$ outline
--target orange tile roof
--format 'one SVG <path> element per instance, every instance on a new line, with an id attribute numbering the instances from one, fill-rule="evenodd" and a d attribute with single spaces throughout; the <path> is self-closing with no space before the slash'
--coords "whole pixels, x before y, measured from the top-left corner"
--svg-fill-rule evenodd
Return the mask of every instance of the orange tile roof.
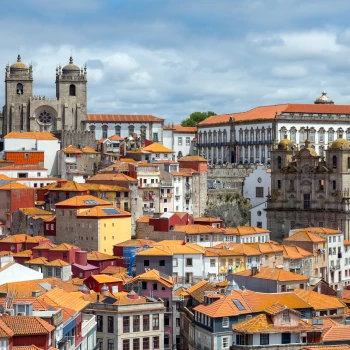
<path id="1" fill-rule="evenodd" d="M 130 213 L 119 208 L 115 208 L 114 206 L 110 205 L 108 206 L 96 206 L 92 208 L 83 211 L 78 214 L 77 213 L 77 218 L 81 219 L 86 217 L 91 218 L 116 218 L 121 217 L 119 218 L 131 217 L 131 213 Z M 105 211 L 109 209 L 115 209 L 118 213 L 108 213 Z"/>
<path id="2" fill-rule="evenodd" d="M 166 130 L 174 130 L 174 132 L 185 133 L 194 133 L 194 135 L 197 131 L 197 127 L 185 127 L 177 124 L 173 124 L 173 125 L 164 126 L 163 129 Z"/>
<path id="3" fill-rule="evenodd" d="M 73 192 L 77 191 L 81 192 L 85 192 L 88 190 L 85 186 L 74 181 L 66 180 L 61 180 L 56 182 L 55 182 L 48 185 L 44 187 L 40 188 L 40 190 L 46 189 L 50 191 L 66 191 Z"/>
<path id="4" fill-rule="evenodd" d="M 72 145 L 70 145 L 66 147 L 62 150 L 64 153 L 73 154 L 71 153 L 81 154 L 83 153 L 82 150 Z"/>
<path id="5" fill-rule="evenodd" d="M 267 254 L 271 253 L 274 254 L 278 253 L 282 253 L 284 250 L 282 246 L 270 242 L 260 243 L 244 243 L 258 250 L 263 254 Z"/>
<path id="6" fill-rule="evenodd" d="M 344 233 L 340 230 L 327 228 L 321 227 L 308 227 L 303 229 L 301 229 L 312 233 L 319 234 L 333 235 L 334 234 L 342 234 Z"/>
<path id="7" fill-rule="evenodd" d="M 57 245 L 53 243 L 49 242 L 45 242 L 41 244 L 32 248 L 34 250 L 42 250 L 55 248 Z"/>
<path id="8" fill-rule="evenodd" d="M 31 215 L 52 215 L 52 212 L 41 209 L 34 207 L 30 208 L 21 208 L 17 209 L 19 210 L 26 214 Z"/>
<path id="9" fill-rule="evenodd" d="M 204 295 L 208 292 L 213 292 L 215 295 L 219 288 L 217 285 L 213 284 L 208 281 L 202 281 L 191 287 L 187 289 L 186 293 L 181 293 L 184 295 L 190 295 L 193 299 L 197 301 L 197 303 L 202 303 L 204 300 Z"/>
<path id="10" fill-rule="evenodd" d="M 5 185 L 0 187 L 0 190 L 4 190 L 21 189 L 29 189 L 31 188 L 27 186 L 16 182 L 12 182 L 10 183 L 9 183 Z"/>
<path id="11" fill-rule="evenodd" d="M 350 245 L 350 241 L 344 239 L 343 241 L 344 245 Z"/>
<path id="12" fill-rule="evenodd" d="M 75 196 L 71 198 L 65 200 L 58 203 L 56 203 L 56 207 L 82 207 L 80 208 L 89 207 L 94 207 L 98 205 L 109 206 L 110 206 L 110 202 L 105 200 L 100 199 L 94 196 L 88 195 L 84 195 L 82 196 Z"/>
<path id="13" fill-rule="evenodd" d="M 32 253 L 32 250 L 23 250 L 25 251 L 21 251 L 17 253 L 13 253 L 11 254 L 14 258 L 18 257 L 16 258 L 23 257 L 29 257 L 27 258 L 31 257 Z"/>
<path id="14" fill-rule="evenodd" d="M 0 338 L 11 338 L 14 334 L 14 332 L 7 326 L 5 322 L 0 318 Z"/>
<path id="15" fill-rule="evenodd" d="M 147 302 L 146 298 L 142 296 L 138 296 L 138 299 L 129 299 L 128 296 L 128 292 L 121 292 L 117 293 L 114 293 L 113 296 L 118 300 L 113 304 L 116 305 L 125 305 L 142 304 Z"/>
<path id="16" fill-rule="evenodd" d="M 87 253 L 87 260 L 90 261 L 97 261 L 108 260 L 112 260 L 116 259 L 116 257 L 112 255 L 107 254 L 96 251 L 92 251 Z"/>
<path id="17" fill-rule="evenodd" d="M 154 246 L 163 246 L 180 245 L 184 245 L 186 244 L 184 240 L 164 240 L 154 243 Z"/>
<path id="18" fill-rule="evenodd" d="M 48 291 L 44 294 L 39 297 L 39 299 L 44 301 L 48 304 L 57 307 L 65 307 L 73 310 L 76 312 L 80 312 L 90 303 L 80 298 L 75 297 L 69 292 L 67 292 L 57 287 Z"/>
<path id="19" fill-rule="evenodd" d="M 306 346 L 301 348 L 300 350 L 346 350 L 350 349 L 350 345 L 343 344 L 341 345 L 328 345 L 310 346 Z"/>
<path id="20" fill-rule="evenodd" d="M 297 259 L 302 259 L 306 257 L 312 257 L 313 255 L 312 253 L 301 248 L 297 246 L 289 246 L 283 245 L 283 258 L 286 259 L 296 260 Z"/>
<path id="21" fill-rule="evenodd" d="M 109 174 L 99 173 L 95 175 L 88 179 L 88 181 L 97 181 L 102 180 L 115 181 L 119 181 L 138 182 L 137 179 L 131 177 L 127 175 L 119 173 L 115 174 Z"/>
<path id="22" fill-rule="evenodd" d="M 27 139 L 46 140 L 58 140 L 54 135 L 48 132 L 11 132 L 4 137 L 6 139 L 14 138 L 12 139 Z"/>
<path id="23" fill-rule="evenodd" d="M 136 222 L 141 223 L 141 222 L 144 223 L 148 223 L 150 218 L 152 217 L 148 216 L 143 216 L 136 220 Z"/>
<path id="24" fill-rule="evenodd" d="M 236 228 L 230 227 L 224 228 L 225 234 L 232 235 L 239 235 L 239 236 L 256 234 L 265 233 L 270 233 L 270 231 L 265 229 L 260 228 L 253 226 L 242 226 L 238 227 L 234 227 Z"/>
<path id="25" fill-rule="evenodd" d="M 180 287 L 176 289 L 173 293 L 173 297 L 178 297 L 182 296 L 189 295 L 187 291 L 184 287 Z"/>
<path id="26" fill-rule="evenodd" d="M 326 242 L 326 239 L 325 239 L 314 234 L 303 229 L 304 230 L 298 230 L 297 232 L 290 236 L 284 239 L 282 243 L 285 241 L 298 241 L 302 242 L 303 241 L 317 243 Z"/>
<path id="27" fill-rule="evenodd" d="M 42 348 L 38 348 L 38 347 L 34 345 L 29 345 L 31 346 L 15 346 L 11 349 L 16 350 L 42 350 Z M 55 348 L 51 348 L 50 350 L 55 350 Z"/>
<path id="28" fill-rule="evenodd" d="M 38 166 L 39 165 L 29 165 L 23 164 L 25 165 L 13 165 L 0 168 L 0 171 L 7 170 L 47 170 L 46 168 Z M 24 179 L 22 178 L 18 178 L 22 180 Z M 40 178 L 41 177 L 37 178 L 40 179 Z"/>
<path id="29" fill-rule="evenodd" d="M 333 341 L 337 342 L 344 341 L 350 341 L 350 325 L 340 325 L 338 326 L 334 326 L 332 327 L 327 331 L 323 335 L 323 341 L 325 342 L 329 342 Z"/>
<path id="30" fill-rule="evenodd" d="M 264 312 L 269 315 L 275 315 L 289 308 L 279 303 L 277 303 L 275 304 L 270 306 L 265 309 Z"/>
<path id="31" fill-rule="evenodd" d="M 57 260 L 50 261 L 49 260 L 46 264 L 46 266 L 58 267 L 69 266 L 71 265 L 69 263 L 64 261 L 60 259 L 55 259 Z"/>
<path id="32" fill-rule="evenodd" d="M 169 256 L 183 254 L 190 254 L 188 255 L 197 254 L 204 254 L 206 249 L 196 244 L 187 243 L 186 245 L 161 246 L 155 246 L 152 248 L 137 253 L 137 255 L 154 256 Z"/>
<path id="33" fill-rule="evenodd" d="M 0 242 L 12 243 L 25 243 L 23 242 L 30 243 L 37 243 L 39 244 L 41 242 L 50 241 L 47 238 L 39 236 L 34 236 L 34 237 L 24 234 L 14 234 L 16 235 L 11 235 L 6 237 L 6 238 L 1 239 Z"/>
<path id="34" fill-rule="evenodd" d="M 100 272 L 102 274 L 112 275 L 125 273 L 127 272 L 127 268 L 118 266 L 110 265 Z"/>
<path id="35" fill-rule="evenodd" d="M 84 146 L 86 147 L 82 148 L 82 152 L 85 153 L 89 154 L 93 154 L 100 153 L 96 151 L 93 147 L 89 146 Z"/>
<path id="36" fill-rule="evenodd" d="M 74 249 L 74 250 L 77 249 L 81 249 L 78 247 L 74 246 L 67 243 L 62 243 L 56 246 L 51 248 L 50 250 L 53 251 L 68 251 Z"/>
<path id="37" fill-rule="evenodd" d="M 206 248 L 206 254 L 209 257 L 210 253 L 214 255 L 211 256 L 243 256 L 241 255 L 248 256 L 258 256 L 262 255 L 260 251 L 250 246 L 243 243 L 230 243 L 227 250 L 224 246 L 217 248 L 218 247 L 210 248 Z"/>
<path id="38" fill-rule="evenodd" d="M 212 223 L 219 223 L 223 221 L 224 220 L 218 219 L 220 218 L 204 217 L 195 217 L 194 220 L 195 221 L 207 222 Z"/>
<path id="39" fill-rule="evenodd" d="M 132 283 L 140 281 L 155 281 L 159 282 L 165 286 L 169 288 L 172 288 L 173 284 L 173 280 L 171 276 L 166 277 L 157 270 L 156 269 L 152 269 L 138 275 L 131 280 L 131 284 Z"/>
<path id="40" fill-rule="evenodd" d="M 292 326 L 291 324 L 278 326 L 273 323 L 271 316 L 265 314 L 261 314 L 256 316 L 249 319 L 244 320 L 233 325 L 233 332 L 246 333 L 244 334 L 261 333 L 273 333 L 287 331 L 291 333 L 298 332 L 298 333 L 310 331 L 311 332 L 318 331 L 314 326 L 310 325 L 302 320 L 299 321 L 297 326 Z"/>
<path id="41" fill-rule="evenodd" d="M 3 322 L 12 330 L 15 336 L 32 335 L 38 335 L 47 334 L 53 331 L 55 327 L 44 320 L 38 317 L 34 316 L 13 316 L 3 315 L 0 319 Z"/>
<path id="42" fill-rule="evenodd" d="M 41 300 L 37 297 L 28 297 L 24 298 L 15 298 L 13 301 L 12 305 L 19 303 L 27 302 L 32 304 L 32 306 L 33 310 L 37 311 L 42 310 L 48 310 L 50 307 L 50 305 Z M 6 300 L 6 298 L 0 298 L 0 305 L 5 306 Z"/>
<path id="43" fill-rule="evenodd" d="M 207 160 L 206 159 L 202 157 L 197 155 L 198 156 L 186 156 L 182 157 L 179 159 L 177 160 L 180 162 L 207 162 Z"/>
<path id="44" fill-rule="evenodd" d="M 133 277 L 128 275 L 126 272 L 120 272 L 118 273 L 112 274 L 111 276 L 116 278 L 122 280 L 123 285 L 128 284 L 130 284 L 132 279 L 133 279 Z"/>
<path id="45" fill-rule="evenodd" d="M 120 282 L 121 280 L 121 279 L 113 277 L 114 276 L 100 274 L 99 275 L 95 275 L 91 276 L 90 277 L 94 279 L 99 283 L 107 283 Z"/>
<path id="46" fill-rule="evenodd" d="M 186 234 L 207 234 L 211 233 L 216 234 L 222 234 L 224 229 L 213 227 L 214 226 L 195 224 L 189 224 L 187 225 L 175 225 L 174 228 L 174 232 L 183 232 Z"/>
<path id="47" fill-rule="evenodd" d="M 46 264 L 48 261 L 48 259 L 44 257 L 40 257 L 33 259 L 25 262 L 25 264 L 32 265 L 46 265 Z"/>
<path id="48" fill-rule="evenodd" d="M 38 290 L 42 292 L 46 292 L 45 288 L 42 285 L 43 282 L 45 282 L 49 285 L 56 285 L 68 292 L 77 291 L 80 286 L 74 285 L 72 281 L 63 281 L 55 277 L 50 277 L 52 278 L 47 278 L 35 280 L 26 281 L 18 282 L 12 282 L 0 285 L 0 293 L 6 293 L 16 291 L 18 298 L 31 297 L 34 290 Z"/>
<path id="49" fill-rule="evenodd" d="M 257 273 L 253 276 L 251 276 L 251 269 L 238 272 L 233 274 L 234 275 L 244 276 L 261 279 L 269 280 L 273 280 L 281 282 L 296 281 L 308 281 L 309 278 L 303 275 L 297 274 L 292 272 L 277 268 L 260 267 Z"/>
<path id="50" fill-rule="evenodd" d="M 130 192 L 131 190 L 127 189 L 129 188 L 113 185 L 109 185 L 93 183 L 84 183 L 84 187 L 89 190 L 91 191 L 108 192 Z"/>
<path id="51" fill-rule="evenodd" d="M 132 115 L 110 114 L 87 114 L 86 118 L 86 122 L 123 122 L 127 123 L 144 122 L 162 122 L 165 120 L 151 115 Z"/>
<path id="52" fill-rule="evenodd" d="M 142 147 L 142 151 L 145 151 L 153 153 L 174 153 L 176 152 L 156 142 L 153 143 L 143 148 Z"/>
<path id="53" fill-rule="evenodd" d="M 117 141 L 124 141 L 124 138 L 120 137 L 122 136 L 115 135 L 111 135 L 113 136 L 109 136 L 108 139 L 108 140 Z"/>
<path id="54" fill-rule="evenodd" d="M 295 289 L 294 292 L 302 299 L 306 302 L 310 304 L 314 309 L 315 310 L 333 309 L 340 308 L 345 308 L 345 305 L 335 297 L 330 296 L 323 294 L 318 293 L 313 291 L 301 289 Z"/>
<path id="55" fill-rule="evenodd" d="M 174 254 L 166 249 L 163 248 L 166 248 L 162 246 L 158 246 L 142 251 L 139 252 L 135 255 L 152 256 L 171 256 Z"/>
<path id="56" fill-rule="evenodd" d="M 0 180 L 10 180 L 11 178 L 4 174 L 0 174 Z"/>
<path id="57" fill-rule="evenodd" d="M 114 246 L 127 247 L 140 247 L 152 245 L 156 242 L 152 240 L 140 239 L 131 239 L 126 241 L 114 245 Z"/>

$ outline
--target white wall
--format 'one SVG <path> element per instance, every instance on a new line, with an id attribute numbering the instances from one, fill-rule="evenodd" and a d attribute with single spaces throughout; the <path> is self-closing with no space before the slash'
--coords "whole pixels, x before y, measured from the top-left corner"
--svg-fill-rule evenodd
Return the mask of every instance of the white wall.
<path id="1" fill-rule="evenodd" d="M 7 268 L 0 272 L 0 283 L 1 285 L 6 283 L 15 282 L 26 281 L 31 280 L 40 279 L 44 278 L 42 273 L 29 268 L 20 264 L 16 263 Z"/>
<path id="2" fill-rule="evenodd" d="M 184 255 L 174 255 L 174 258 L 177 258 L 178 263 L 178 267 L 173 267 L 173 273 L 178 273 L 178 277 L 181 278 L 181 277 L 185 277 L 186 273 L 192 273 L 194 277 L 203 276 L 203 259 L 202 254 L 186 254 Z M 188 266 L 186 266 L 186 259 L 188 258 L 192 258 L 192 267 Z"/>
<path id="3" fill-rule="evenodd" d="M 46 179 L 48 177 L 47 170 L 39 170 L 41 169 L 35 170 L 28 170 L 24 167 L 20 167 L 19 169 L 9 170 L 2 170 L 4 169 L 0 168 L 0 174 L 3 174 L 11 178 L 16 178 L 20 177 L 17 175 L 20 174 L 26 173 L 28 178 L 44 178 Z M 41 173 L 40 174 L 40 175 L 37 174 Z"/>
<path id="4" fill-rule="evenodd" d="M 267 206 L 267 202 L 266 201 L 262 203 L 251 208 L 250 211 L 250 226 L 258 226 L 258 223 L 261 223 L 261 228 L 266 229 L 267 229 L 267 214 L 265 210 Z"/>

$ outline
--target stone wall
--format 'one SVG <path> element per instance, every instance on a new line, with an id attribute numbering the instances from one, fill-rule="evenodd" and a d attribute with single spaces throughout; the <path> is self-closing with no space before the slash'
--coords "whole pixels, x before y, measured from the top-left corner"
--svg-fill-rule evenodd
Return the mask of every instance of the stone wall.
<path id="1" fill-rule="evenodd" d="M 169 232 L 158 231 L 154 231 L 153 226 L 149 225 L 149 223 L 147 222 L 136 222 L 136 238 L 139 239 L 148 239 L 156 241 L 169 240 L 185 240 L 185 233 L 181 232 L 167 231 Z"/>
<path id="2" fill-rule="evenodd" d="M 61 140 L 62 144 L 61 148 L 64 148 L 70 145 L 79 146 L 82 148 L 86 146 L 90 146 L 94 148 L 95 148 L 95 132 L 93 131 L 83 131 L 70 130 L 66 131 L 62 131 L 62 132 L 59 136 Z"/>

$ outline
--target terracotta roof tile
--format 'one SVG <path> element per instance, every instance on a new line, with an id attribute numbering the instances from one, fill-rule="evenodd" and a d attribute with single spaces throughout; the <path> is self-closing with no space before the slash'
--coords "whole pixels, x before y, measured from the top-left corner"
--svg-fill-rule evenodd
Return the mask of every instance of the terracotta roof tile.
<path id="1" fill-rule="evenodd" d="M 0 338 L 11 338 L 14 334 L 14 332 L 7 326 L 5 322 L 0 318 Z"/>
<path id="2" fill-rule="evenodd" d="M 27 186 L 16 182 L 12 182 L 10 183 L 9 183 L 5 185 L 0 187 L 0 190 L 4 190 L 21 189 L 29 189 L 31 188 Z M 4 169 L 3 167 L 2 169 Z"/>
<path id="3" fill-rule="evenodd" d="M 151 144 L 141 149 L 143 150 L 141 151 L 145 151 L 153 153 L 175 153 L 174 151 L 158 143 L 155 142 Z"/>
<path id="4" fill-rule="evenodd" d="M 0 319 L 3 322 L 14 332 L 14 336 L 33 335 L 40 335 L 47 334 L 53 331 L 55 327 L 44 320 L 38 317 L 34 316 L 11 316 L 3 315 Z"/>
<path id="5" fill-rule="evenodd" d="M 49 242 L 45 242 L 37 246 L 32 248 L 34 250 L 43 250 L 48 249 L 48 250 L 56 247 L 57 245 L 53 243 Z"/>
<path id="6" fill-rule="evenodd" d="M 38 166 L 39 165 L 29 165 L 23 164 L 25 165 L 16 165 L 8 166 L 0 168 L 0 171 L 9 170 L 43 170 L 47 170 L 46 168 Z"/>
<path id="7" fill-rule="evenodd" d="M 67 243 L 62 243 L 56 246 L 51 248 L 50 250 L 55 251 L 68 251 L 74 249 L 74 250 L 77 249 L 81 249 L 78 247 L 74 246 Z"/>
<path id="8" fill-rule="evenodd" d="M 48 261 L 48 259 L 44 257 L 40 257 L 33 259 L 25 262 L 25 264 L 32 265 L 46 265 L 46 264 Z"/>
<path id="9" fill-rule="evenodd" d="M 132 279 L 131 283 L 137 282 L 140 281 L 157 281 L 169 288 L 172 288 L 173 284 L 173 280 L 171 276 L 164 277 L 166 276 L 158 271 L 159 270 L 153 269 L 138 275 Z"/>
<path id="10" fill-rule="evenodd" d="M 105 200 L 100 199 L 94 196 L 88 195 L 84 195 L 82 196 L 75 196 L 71 198 L 65 200 L 58 203 L 56 203 L 56 207 L 66 207 L 64 206 L 71 207 L 94 207 L 98 205 L 109 206 L 110 206 L 110 202 Z"/>
<path id="11" fill-rule="evenodd" d="M 58 140 L 54 135 L 48 132 L 11 132 L 8 134 L 3 138 L 8 139 L 12 138 L 15 139 L 27 139 L 46 140 Z"/>
<path id="12" fill-rule="evenodd" d="M 314 310 L 334 309 L 341 308 L 345 308 L 344 304 L 338 299 L 334 297 L 308 290 L 300 289 L 295 289 L 294 291 L 299 297 L 312 306 Z"/>
<path id="13" fill-rule="evenodd" d="M 115 208 L 114 206 L 110 205 L 108 206 L 96 206 L 92 208 L 82 211 L 78 214 L 77 213 L 77 218 L 86 218 L 84 217 L 93 218 L 113 218 L 120 217 L 122 218 L 127 217 L 131 217 L 130 213 L 119 208 Z M 110 210 L 113 209 L 113 211 Z"/>
<path id="14" fill-rule="evenodd" d="M 253 226 L 240 226 L 238 227 L 234 227 L 236 228 L 230 227 L 224 228 L 225 234 L 232 235 L 232 234 L 241 236 L 246 235 L 258 234 L 263 233 L 270 233 L 270 231 L 265 229 L 260 228 Z"/>
<path id="15" fill-rule="evenodd" d="M 218 248 L 216 246 L 213 248 L 206 248 L 206 256 L 255 256 L 259 256 L 262 254 L 258 250 L 245 244 L 241 243 L 231 243 L 228 245 L 228 249 L 224 248 L 226 246 L 222 246 Z"/>
<path id="16" fill-rule="evenodd" d="M 165 246 L 180 245 L 184 245 L 186 244 L 184 240 L 164 240 L 154 243 L 154 246 Z"/>
<path id="17" fill-rule="evenodd" d="M 313 255 L 312 253 L 301 248 L 297 246 L 289 246 L 283 245 L 283 258 L 285 259 L 289 259 L 293 260 L 302 259 L 306 257 L 312 257 Z"/>
<path id="18" fill-rule="evenodd" d="M 309 278 L 303 275 L 297 274 L 292 272 L 277 268 L 260 267 L 257 273 L 253 276 L 251 276 L 251 269 L 235 273 L 233 275 L 252 277 L 260 279 L 280 281 L 280 282 L 295 281 L 307 281 Z"/>
<path id="19" fill-rule="evenodd" d="M 327 330 L 323 336 L 323 341 L 326 342 L 330 342 L 334 341 L 338 342 L 343 341 L 350 341 L 350 325 L 338 325 L 340 326 L 335 326 L 331 327 L 328 331 Z"/>
<path id="20" fill-rule="evenodd" d="M 88 154 L 93 154 L 100 153 L 96 151 L 93 147 L 89 146 L 84 146 L 86 147 L 82 148 L 82 152 Z"/>
<path id="21" fill-rule="evenodd" d="M 16 350 L 42 350 L 42 348 L 38 348 L 38 347 L 34 345 L 29 345 L 31 346 L 15 346 L 11 349 Z M 52 350 L 56 350 L 53 348 L 49 349 Z"/>
<path id="22" fill-rule="evenodd" d="M 151 115 L 132 115 L 110 114 L 87 114 L 86 118 L 86 122 L 125 122 L 129 123 L 138 122 L 160 122 L 160 123 L 164 121 L 165 120 Z"/>
<path id="23" fill-rule="evenodd" d="M 244 243 L 258 250 L 263 254 L 267 254 L 271 253 L 273 254 L 278 253 L 282 253 L 284 250 L 282 246 L 270 242 L 262 243 Z"/>
<path id="24" fill-rule="evenodd" d="M 112 260 L 116 259 L 116 257 L 112 255 L 107 254 L 96 251 L 92 251 L 87 253 L 87 260 L 90 261 L 99 261 L 108 260 Z"/>
<path id="25" fill-rule="evenodd" d="M 224 230 L 222 228 L 218 228 L 207 225 L 193 224 L 190 224 L 186 225 L 175 225 L 174 230 L 174 232 L 183 232 L 186 234 L 208 234 L 212 233 L 214 234 L 218 233 L 222 234 Z"/>
<path id="26" fill-rule="evenodd" d="M 88 182 L 93 181 L 99 181 L 103 180 L 112 181 L 121 181 L 126 182 L 124 181 L 131 182 L 137 182 L 137 179 L 131 177 L 127 175 L 119 173 L 115 174 L 111 174 L 107 173 L 108 174 L 100 173 L 93 176 L 87 180 Z"/>
<path id="27" fill-rule="evenodd" d="M 148 223 L 150 218 L 152 217 L 149 216 L 145 216 L 141 217 L 135 221 L 140 223 L 142 222 L 143 223 Z"/>
<path id="28" fill-rule="evenodd" d="M 108 275 L 98 274 L 100 275 L 97 275 L 89 276 L 94 279 L 99 283 L 107 283 L 120 282 L 121 280 L 112 276 Z"/>
<path id="29" fill-rule="evenodd" d="M 55 182 L 48 185 L 44 187 L 40 188 L 40 190 L 46 190 L 46 189 L 50 191 L 62 191 L 77 192 L 75 191 L 82 192 L 86 192 L 87 190 L 84 183 L 84 185 L 82 185 L 74 181 L 66 180 L 61 180 L 56 182 Z"/>
<path id="30" fill-rule="evenodd" d="M 298 230 L 297 232 L 288 237 L 284 239 L 282 243 L 285 241 L 297 241 L 301 242 L 303 241 L 317 243 L 325 242 L 327 240 L 325 239 L 305 230 Z"/>
<path id="31" fill-rule="evenodd" d="M 21 208 L 17 209 L 19 210 L 26 214 L 31 215 L 52 215 L 52 212 L 41 209 L 34 207 L 30 208 Z"/>
<path id="32" fill-rule="evenodd" d="M 0 240 L 3 244 L 3 242 L 10 243 L 35 243 L 46 242 L 50 240 L 46 238 L 41 236 L 34 236 L 34 237 L 24 234 L 17 234 L 8 236 L 7 237 Z"/>
<path id="33" fill-rule="evenodd" d="M 131 239 L 126 241 L 114 245 L 114 246 L 118 247 L 138 247 L 151 246 L 156 242 L 152 240 L 140 239 Z"/>
<path id="34" fill-rule="evenodd" d="M 111 185 L 100 184 L 94 183 L 84 183 L 84 187 L 89 190 L 101 192 L 130 192 L 130 190 L 128 188 L 119 186 Z"/>
<path id="35" fill-rule="evenodd" d="M 182 157 L 179 159 L 177 160 L 180 162 L 207 162 L 207 160 L 206 159 L 202 157 L 197 155 L 198 156 L 186 156 Z"/>
<path id="36" fill-rule="evenodd" d="M 125 273 L 127 272 L 127 268 L 118 266 L 110 265 L 100 272 L 101 274 L 112 275 L 118 274 Z"/>
<path id="37" fill-rule="evenodd" d="M 327 228 L 321 227 L 308 227 L 303 229 L 301 229 L 316 234 L 322 234 L 329 235 L 338 234 L 342 234 L 344 233 L 340 230 Z"/>
<path id="38" fill-rule="evenodd" d="M 60 259 L 55 259 L 57 260 L 49 261 L 44 265 L 48 266 L 57 267 L 70 266 L 70 264 L 69 263 L 64 261 Z"/>
<path id="39" fill-rule="evenodd" d="M 164 130 L 174 130 L 174 132 L 185 133 L 191 133 L 195 134 L 197 131 L 197 127 L 185 127 L 177 124 L 173 124 L 173 125 L 164 126 L 163 129 Z"/>
<path id="40" fill-rule="evenodd" d="M 82 150 L 72 145 L 70 145 L 66 147 L 62 150 L 64 153 L 73 154 L 71 153 L 81 154 L 83 153 Z"/>
<path id="41" fill-rule="evenodd" d="M 195 217 L 194 220 L 194 222 L 199 221 L 204 222 L 215 223 L 219 223 L 223 221 L 224 220 L 218 219 L 220 218 L 204 217 Z"/>

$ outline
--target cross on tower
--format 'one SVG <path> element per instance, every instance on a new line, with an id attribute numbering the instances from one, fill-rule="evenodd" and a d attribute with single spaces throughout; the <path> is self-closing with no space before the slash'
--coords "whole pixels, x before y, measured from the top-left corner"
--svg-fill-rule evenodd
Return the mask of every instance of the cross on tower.
<path id="1" fill-rule="evenodd" d="M 307 135 L 306 139 L 309 139 L 309 132 L 311 129 L 307 126 L 305 129 L 305 130 L 307 134 L 306 137 Z"/>

